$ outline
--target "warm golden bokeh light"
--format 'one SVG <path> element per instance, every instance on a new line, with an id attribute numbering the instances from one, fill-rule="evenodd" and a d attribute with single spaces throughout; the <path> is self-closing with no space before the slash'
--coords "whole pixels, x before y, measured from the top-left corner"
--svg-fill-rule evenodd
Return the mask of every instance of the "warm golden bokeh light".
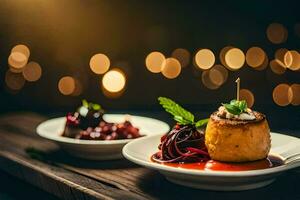
<path id="1" fill-rule="evenodd" d="M 291 89 L 289 85 L 287 84 L 280 84 L 276 86 L 273 91 L 273 99 L 276 104 L 280 106 L 286 106 L 291 103 L 291 102 L 293 98 L 293 94 Z"/>
<path id="2" fill-rule="evenodd" d="M 241 50 L 237 48 L 232 48 L 226 52 L 225 57 L 225 62 L 227 67 L 231 70 L 237 70 L 241 68 L 244 65 L 245 61 L 245 56 L 242 50 Z"/>
<path id="3" fill-rule="evenodd" d="M 66 77 L 62 77 L 59 81 L 58 84 L 58 88 L 60 92 L 64 95 L 69 95 L 73 94 L 73 93 L 75 90 L 75 79 L 73 77 L 69 76 L 64 76 Z"/>
<path id="4" fill-rule="evenodd" d="M 254 68 L 258 68 L 258 67 L 262 66 L 266 58 L 266 54 L 263 49 L 262 49 L 259 47 L 250 47 L 246 53 L 246 61 L 249 66 Z"/>
<path id="5" fill-rule="evenodd" d="M 262 64 L 263 65 L 261 65 L 258 67 L 254 68 L 255 70 L 262 71 L 266 69 L 269 65 L 269 59 L 267 55 L 266 55 L 264 60 Z"/>
<path id="6" fill-rule="evenodd" d="M 247 102 L 247 106 L 250 108 L 254 105 L 255 99 L 253 94 L 250 90 L 246 89 L 241 89 L 240 92 L 240 99 L 245 100 Z"/>
<path id="7" fill-rule="evenodd" d="M 290 51 L 287 51 L 284 55 L 283 63 L 285 67 L 286 66 L 287 68 L 291 67 L 291 66 L 293 62 L 293 57 L 296 56 L 292 54 L 295 54 Z M 294 53 L 298 54 L 297 52 Z"/>
<path id="8" fill-rule="evenodd" d="M 182 48 L 179 48 L 175 49 L 172 53 L 172 57 L 176 59 L 180 62 L 181 66 L 184 67 L 188 66 L 190 62 L 190 54 L 188 50 Z"/>
<path id="9" fill-rule="evenodd" d="M 162 69 L 164 61 L 165 61 L 165 56 L 160 52 L 151 52 L 146 58 L 145 62 L 146 64 L 147 69 L 151 72 L 154 73 L 160 73 Z"/>
<path id="10" fill-rule="evenodd" d="M 20 69 L 24 67 L 27 63 L 28 59 L 23 53 L 17 52 L 12 52 L 8 58 L 8 62 L 9 66 L 16 69 Z"/>
<path id="11" fill-rule="evenodd" d="M 28 59 L 30 55 L 30 51 L 28 47 L 25 45 L 20 44 L 15 46 L 14 46 L 11 51 L 11 53 L 16 52 L 22 53 L 22 54 L 26 56 L 27 60 Z"/>
<path id="12" fill-rule="evenodd" d="M 205 84 L 203 85 L 209 89 L 214 90 L 219 88 L 220 86 L 215 84 L 215 83 L 212 82 L 210 75 L 210 70 L 205 70 L 207 71 L 203 71 L 201 77 L 202 83 Z"/>
<path id="13" fill-rule="evenodd" d="M 209 49 L 202 49 L 198 51 L 195 56 L 195 61 L 197 65 L 200 69 L 206 70 L 211 68 L 214 65 L 215 61 L 215 57 L 213 52 Z"/>
<path id="14" fill-rule="evenodd" d="M 165 77 L 169 79 L 173 79 L 179 76 L 179 75 L 181 71 L 181 66 L 180 62 L 177 59 L 173 58 L 168 58 L 164 61 L 162 69 L 162 73 Z"/>
<path id="15" fill-rule="evenodd" d="M 285 57 L 288 51 L 289 50 L 285 48 L 281 48 L 279 49 L 278 49 L 275 51 L 274 58 L 278 64 L 280 64 L 282 67 L 286 68 L 285 61 L 284 62 L 285 58 Z"/>
<path id="16" fill-rule="evenodd" d="M 102 79 L 102 85 L 106 91 L 113 93 L 121 91 L 125 86 L 126 82 L 126 78 L 124 74 L 121 70 L 117 69 L 114 69 L 109 71 L 105 74 L 104 75 Z"/>
<path id="17" fill-rule="evenodd" d="M 267 37 L 270 41 L 271 42 L 275 44 L 279 44 L 285 42 L 287 40 L 288 34 L 287 29 L 281 24 L 277 23 L 273 23 L 269 25 L 266 32 L 267 36 Z"/>
<path id="18" fill-rule="evenodd" d="M 291 70 L 296 71 L 300 69 L 300 55 L 297 51 L 293 50 L 289 51 L 287 51 L 284 56 L 284 63 L 288 69 L 289 68 Z"/>
<path id="19" fill-rule="evenodd" d="M 217 86 L 220 86 L 225 83 L 228 77 L 228 72 L 226 68 L 221 65 L 216 65 L 212 67 L 209 71 L 209 76 L 210 82 Z"/>
<path id="20" fill-rule="evenodd" d="M 300 84 L 292 84 L 290 87 L 291 90 L 293 95 L 291 96 L 293 97 L 291 101 L 291 104 L 295 106 L 296 106 L 300 105 Z"/>
<path id="21" fill-rule="evenodd" d="M 15 68 L 11 66 L 9 66 L 9 70 L 14 73 L 22 73 L 23 69 L 24 68 Z"/>
<path id="22" fill-rule="evenodd" d="M 22 74 L 18 73 L 14 73 L 9 70 L 8 70 L 5 75 L 5 82 L 8 88 L 12 90 L 19 90 L 23 87 L 25 83 L 25 79 L 23 78 Z"/>
<path id="23" fill-rule="evenodd" d="M 74 96 L 79 96 L 82 92 L 83 91 L 83 87 L 81 83 L 78 79 L 74 79 L 75 83 L 75 88 L 71 95 Z"/>
<path id="24" fill-rule="evenodd" d="M 110 66 L 110 61 L 108 57 L 104 54 L 100 54 L 96 54 L 95 55 L 91 57 L 89 64 L 90 65 L 90 69 L 96 74 L 103 74 L 108 71 L 108 70 Z"/>
<path id="25" fill-rule="evenodd" d="M 280 64 L 280 61 L 276 60 L 272 60 L 270 63 L 270 67 L 273 72 L 280 75 L 281 74 L 283 74 L 286 70 L 286 68 Z"/>
<path id="26" fill-rule="evenodd" d="M 32 61 L 28 63 L 24 68 L 22 72 L 24 77 L 27 81 L 33 82 L 38 80 L 38 78 L 39 80 L 42 74 L 42 69 L 38 63 L 36 62 L 32 62 Z"/>
<path id="27" fill-rule="evenodd" d="M 118 98 L 123 95 L 123 94 L 125 90 L 125 89 L 124 87 L 121 91 L 117 92 L 111 92 L 107 90 L 103 87 L 103 84 L 101 88 L 103 94 L 107 97 L 113 99 Z"/>
<path id="28" fill-rule="evenodd" d="M 285 55 L 288 51 L 288 49 L 284 48 L 280 48 L 276 50 L 274 55 L 275 59 L 276 59 L 282 62 L 283 63 L 284 63 L 284 59 Z"/>
<path id="29" fill-rule="evenodd" d="M 219 55 L 219 58 L 222 65 L 227 67 L 227 68 L 229 67 L 225 65 L 227 65 L 225 61 L 225 56 L 228 51 L 234 47 L 230 46 L 227 46 L 223 48 L 222 48 Z"/>
<path id="30" fill-rule="evenodd" d="M 216 70 L 212 68 L 211 70 L 210 68 L 209 74 L 209 78 L 213 84 L 218 85 L 216 86 L 220 86 L 223 82 L 223 77 L 220 71 Z"/>

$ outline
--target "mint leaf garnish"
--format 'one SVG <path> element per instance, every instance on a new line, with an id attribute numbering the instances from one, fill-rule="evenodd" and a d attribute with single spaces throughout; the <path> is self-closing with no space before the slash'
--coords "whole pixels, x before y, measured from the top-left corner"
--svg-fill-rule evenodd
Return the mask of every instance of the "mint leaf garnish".
<path id="1" fill-rule="evenodd" d="M 229 104 L 223 104 L 223 105 L 228 112 L 235 115 L 238 115 L 246 111 L 247 107 L 247 104 L 245 100 L 238 101 L 236 100 L 231 100 Z"/>
<path id="2" fill-rule="evenodd" d="M 193 124 L 194 122 L 194 115 L 182 107 L 172 100 L 168 98 L 164 97 L 159 97 L 158 99 L 163 108 L 169 113 L 173 115 L 174 116 L 174 120 L 181 124 L 185 125 L 186 124 Z"/>
<path id="3" fill-rule="evenodd" d="M 238 107 L 231 104 L 223 104 L 223 105 L 228 112 L 234 115 L 239 115 L 241 112 L 239 108 Z"/>
<path id="4" fill-rule="evenodd" d="M 89 106 L 89 104 L 86 99 L 83 99 L 82 102 L 82 106 L 86 107 L 87 109 Z"/>
<path id="5" fill-rule="evenodd" d="M 196 122 L 195 124 L 196 128 L 202 127 L 204 125 L 208 123 L 209 119 L 208 117 L 207 119 L 203 119 Z"/>
<path id="6" fill-rule="evenodd" d="M 101 106 L 98 104 L 92 104 L 92 106 L 93 110 L 97 111 L 101 109 Z"/>
<path id="7" fill-rule="evenodd" d="M 193 125 L 197 127 L 195 128 L 198 128 L 204 125 L 208 122 L 208 119 L 200 120 L 195 123 L 194 120 L 194 115 L 172 100 L 168 98 L 164 97 L 160 97 L 158 98 L 159 102 L 166 111 L 167 112 L 173 115 L 174 120 L 177 121 L 178 124 L 183 125 Z"/>
<path id="8" fill-rule="evenodd" d="M 98 111 L 102 109 L 102 107 L 98 104 L 93 103 L 89 102 L 85 99 L 83 99 L 82 102 L 82 107 L 84 107 L 88 109 L 89 111 L 91 109 L 95 111 Z"/>

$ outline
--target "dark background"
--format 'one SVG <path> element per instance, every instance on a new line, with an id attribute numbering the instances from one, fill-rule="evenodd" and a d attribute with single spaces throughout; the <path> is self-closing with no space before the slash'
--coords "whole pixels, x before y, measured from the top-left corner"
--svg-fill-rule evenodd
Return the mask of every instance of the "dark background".
<path id="1" fill-rule="evenodd" d="M 296 0 L 274 1 L 261 0 L 243 1 L 198 1 L 160 0 L 155 1 L 125 0 L 0 0 L 0 114 L 19 111 L 32 111 L 51 116 L 58 116 L 74 109 L 83 98 L 100 103 L 110 112 L 125 112 L 150 116 L 173 122 L 161 109 L 157 102 L 157 96 L 167 96 L 181 103 L 201 117 L 206 116 L 211 112 L 216 109 L 219 104 L 234 98 L 235 92 L 234 80 L 239 76 L 242 80 L 242 87 L 251 90 L 255 96 L 254 108 L 266 114 L 272 130 L 300 137 L 300 106 L 291 106 L 281 107 L 275 104 L 272 99 L 272 92 L 275 86 L 281 83 L 291 84 L 300 82 L 300 73 L 287 70 L 283 75 L 274 74 L 269 67 L 263 71 L 256 71 L 247 66 L 235 72 L 230 72 L 227 82 L 217 90 L 209 90 L 201 83 L 201 70 L 196 71 L 191 64 L 183 70 L 178 78 L 171 80 L 166 79 L 160 74 L 150 73 L 145 66 L 145 57 L 152 51 L 161 51 L 167 56 L 171 55 L 172 51 L 177 48 L 186 48 L 193 56 L 199 48 L 208 48 L 212 50 L 217 58 L 216 63 L 220 63 L 218 56 L 221 49 L 229 45 L 236 46 L 244 51 L 253 46 L 258 46 L 264 49 L 270 59 L 274 58 L 274 53 L 278 48 L 299 49 L 300 45 L 300 38 L 294 33 L 294 25 L 300 22 L 300 2 Z M 26 82 L 25 86 L 18 92 L 12 91 L 6 87 L 4 78 L 8 67 L 7 59 L 12 47 L 18 44 L 26 44 L 31 50 L 30 60 L 37 61 L 41 65 L 43 72 L 41 79 L 32 83 Z M 124 70 L 128 78 L 126 89 L 122 96 L 115 99 L 107 98 L 101 91 L 100 81 L 102 76 L 93 74 L 89 67 L 89 59 L 96 53 L 104 53 L 109 56 L 113 66 L 117 66 Z M 21 199 L 29 195 L 37 198 L 50 199 L 56 199 L 5 174 L 1 173 L 0 199 Z M 62 95 L 58 90 L 57 83 L 62 76 L 73 76 L 79 78 L 84 87 L 82 95 L 76 97 Z M 269 24 L 275 22 L 283 24 L 288 29 L 288 38 L 285 43 L 278 45 L 273 44 L 266 38 L 266 29 Z"/>
<path id="2" fill-rule="evenodd" d="M 202 112 L 209 113 L 216 109 L 219 104 L 234 98 L 235 92 L 234 80 L 239 76 L 242 80 L 242 88 L 250 89 L 255 94 L 255 101 L 254 108 L 263 112 L 268 116 L 272 129 L 279 130 L 292 129 L 294 134 L 300 129 L 300 106 L 292 106 L 280 107 L 273 102 L 272 93 L 275 86 L 281 83 L 293 84 L 299 83 L 300 73 L 288 70 L 282 75 L 274 74 L 269 67 L 263 71 L 257 71 L 245 65 L 242 69 L 234 72 L 229 72 L 229 77 L 226 83 L 217 90 L 209 90 L 201 83 L 201 70 L 196 71 L 191 64 L 183 69 L 179 77 L 171 80 L 167 79 L 160 74 L 154 74 L 148 71 L 145 66 L 145 58 L 152 51 L 161 51 L 167 56 L 171 55 L 172 51 L 177 48 L 186 48 L 193 56 L 199 48 L 210 48 L 216 56 L 216 63 L 220 63 L 218 58 L 220 50 L 224 47 L 230 45 L 235 46 L 244 51 L 253 46 L 258 46 L 264 49 L 270 59 L 274 58 L 274 53 L 278 48 L 299 49 L 300 39 L 294 32 L 294 25 L 300 22 L 299 3 L 295 1 L 155 1 L 113 1 L 91 0 L 82 1 L 76 0 L 51 0 L 47 1 L 33 0 L 1 0 L 0 13 L 0 87 L 1 91 L 0 98 L 1 112 L 22 111 L 33 111 L 43 113 L 61 113 L 72 110 L 79 104 L 82 98 L 99 103 L 110 112 L 127 111 L 133 113 L 146 113 L 150 111 L 161 111 L 156 99 L 160 96 L 167 96 L 183 104 L 188 108 L 202 116 Z M 8 67 L 7 61 L 11 48 L 18 44 L 26 44 L 31 50 L 30 60 L 37 61 L 41 65 L 43 72 L 41 79 L 32 83 L 26 82 L 25 87 L 16 93 L 9 90 L 5 85 L 4 77 Z M 109 56 L 112 66 L 117 66 L 125 71 L 127 78 L 126 90 L 121 97 L 114 99 L 106 97 L 102 92 L 100 83 L 102 75 L 96 75 L 89 69 L 89 59 L 96 53 L 104 53 Z M 83 83 L 83 93 L 79 96 L 64 96 L 59 91 L 57 85 L 60 78 L 68 75 L 76 77 Z M 269 24 L 275 22 L 283 24 L 288 29 L 288 38 L 285 43 L 277 45 L 272 44 L 266 37 L 266 29 Z"/>

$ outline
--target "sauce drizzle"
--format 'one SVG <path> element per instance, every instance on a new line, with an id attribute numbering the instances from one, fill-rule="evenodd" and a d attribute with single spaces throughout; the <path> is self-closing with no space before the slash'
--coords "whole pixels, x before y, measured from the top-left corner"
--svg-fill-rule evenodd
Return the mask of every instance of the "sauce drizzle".
<path id="1" fill-rule="evenodd" d="M 199 170 L 212 171 L 244 171 L 255 170 L 273 168 L 284 164 L 282 159 L 278 157 L 273 155 L 269 155 L 268 157 L 262 160 L 261 160 L 250 162 L 237 163 L 223 162 L 212 160 L 205 161 L 201 162 L 187 163 L 182 162 L 176 163 L 159 163 L 160 164 L 172 167 L 187 169 Z M 151 158 L 152 162 L 158 163 L 159 162 L 157 162 L 152 159 L 154 155 Z"/>

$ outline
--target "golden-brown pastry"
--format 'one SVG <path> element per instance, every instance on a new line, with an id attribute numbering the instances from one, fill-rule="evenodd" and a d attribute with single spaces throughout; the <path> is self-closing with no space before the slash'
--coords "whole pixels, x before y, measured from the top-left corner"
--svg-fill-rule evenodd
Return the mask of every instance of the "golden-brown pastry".
<path id="1" fill-rule="evenodd" d="M 243 162 L 259 160 L 267 157 L 271 146 L 270 131 L 266 118 L 263 114 L 247 109 L 247 112 L 238 115 L 234 115 L 226 111 L 225 106 L 221 106 L 218 111 L 211 115 L 206 129 L 205 138 L 205 143 L 209 154 L 212 159 L 215 160 L 227 162 Z"/>

